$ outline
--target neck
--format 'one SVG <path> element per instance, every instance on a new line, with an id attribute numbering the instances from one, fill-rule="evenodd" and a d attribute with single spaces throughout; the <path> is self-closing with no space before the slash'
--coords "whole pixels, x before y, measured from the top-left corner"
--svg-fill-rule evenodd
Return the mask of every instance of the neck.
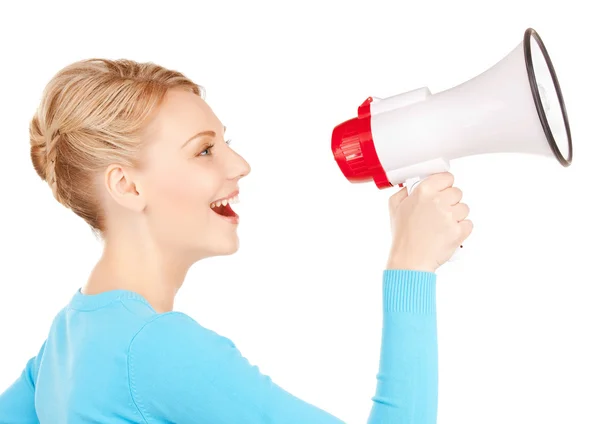
<path id="1" fill-rule="evenodd" d="M 183 262 L 180 255 L 170 255 L 162 251 L 153 243 L 142 237 L 106 237 L 104 250 L 102 256 L 93 270 L 86 285 L 81 292 L 85 294 L 97 294 L 105 291 L 121 289 L 135 292 L 143 296 L 158 313 L 172 311 L 176 293 L 182 285 L 190 265 Z"/>

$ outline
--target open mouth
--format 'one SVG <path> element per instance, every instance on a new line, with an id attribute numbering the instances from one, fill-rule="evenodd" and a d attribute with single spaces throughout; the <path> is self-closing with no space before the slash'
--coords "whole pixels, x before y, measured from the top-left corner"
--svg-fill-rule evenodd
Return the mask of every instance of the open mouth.
<path id="1" fill-rule="evenodd" d="M 237 194 L 235 194 L 228 198 L 219 200 L 211 203 L 210 207 L 213 211 L 219 215 L 226 217 L 237 218 L 238 216 L 235 211 L 230 206 L 239 202 Z"/>

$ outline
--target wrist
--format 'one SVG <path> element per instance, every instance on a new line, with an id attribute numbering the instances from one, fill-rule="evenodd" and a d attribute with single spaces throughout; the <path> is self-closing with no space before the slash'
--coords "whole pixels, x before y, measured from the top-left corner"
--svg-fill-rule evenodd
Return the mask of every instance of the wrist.
<path id="1" fill-rule="evenodd" d="M 386 270 L 402 270 L 435 273 L 438 268 L 433 264 L 423 260 L 411 257 L 407 255 L 390 255 L 390 256 L 386 265 Z"/>

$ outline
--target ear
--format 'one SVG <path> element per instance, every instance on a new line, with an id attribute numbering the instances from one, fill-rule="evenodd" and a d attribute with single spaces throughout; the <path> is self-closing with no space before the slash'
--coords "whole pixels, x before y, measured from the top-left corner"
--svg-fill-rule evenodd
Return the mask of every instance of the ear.
<path id="1" fill-rule="evenodd" d="M 140 183 L 136 180 L 134 171 L 123 166 L 114 164 L 107 167 L 104 176 L 104 184 L 106 189 L 113 200 L 118 204 L 125 208 L 138 212 L 143 211 L 146 206 L 146 202 L 141 190 Z"/>

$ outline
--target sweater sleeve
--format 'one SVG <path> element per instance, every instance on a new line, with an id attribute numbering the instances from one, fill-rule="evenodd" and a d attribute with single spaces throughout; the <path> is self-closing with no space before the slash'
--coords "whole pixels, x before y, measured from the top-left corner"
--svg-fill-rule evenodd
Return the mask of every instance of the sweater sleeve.
<path id="1" fill-rule="evenodd" d="M 40 424 L 35 409 L 35 384 L 41 359 L 42 359 L 45 347 L 45 342 L 36 356 L 29 359 L 25 367 L 22 371 L 20 375 L 4 392 L 0 393 L 0 423 L 7 424 Z"/>
<path id="2" fill-rule="evenodd" d="M 133 400 L 145 423 L 174 422 L 181 424 L 207 424 L 211 423 L 232 424 L 301 424 L 341 424 L 346 422 L 322 409 L 300 399 L 279 386 L 246 359 L 231 340 L 203 327 L 185 314 L 174 312 L 160 315 L 144 326 L 132 340 L 129 351 L 129 382 Z M 377 385 L 368 424 L 435 424 L 437 416 L 437 351 L 435 289 L 435 274 L 412 271 L 384 271 L 383 282 L 383 318 L 379 370 L 377 374 Z"/>

